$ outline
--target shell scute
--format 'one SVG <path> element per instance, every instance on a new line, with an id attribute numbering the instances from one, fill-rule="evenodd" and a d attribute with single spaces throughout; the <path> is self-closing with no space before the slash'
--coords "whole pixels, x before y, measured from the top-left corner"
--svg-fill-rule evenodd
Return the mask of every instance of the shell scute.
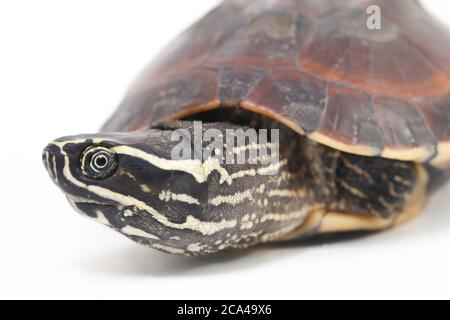
<path id="1" fill-rule="evenodd" d="M 330 139 L 335 140 L 344 145 L 350 145 L 360 149 L 359 153 L 367 155 L 380 155 L 384 145 L 383 138 L 377 124 L 371 103 L 371 97 L 363 92 L 355 91 L 349 88 L 331 83 L 328 89 L 328 100 L 326 109 L 319 130 L 312 136 L 320 142 L 325 142 Z"/>
<path id="2" fill-rule="evenodd" d="M 296 34 L 296 15 L 288 12 L 278 11 L 269 11 L 261 13 L 257 16 L 246 26 L 242 28 L 213 52 L 206 64 L 213 67 L 230 66 L 237 66 L 251 68 L 294 68 L 296 65 L 297 45 Z"/>
<path id="3" fill-rule="evenodd" d="M 266 110 L 276 114 L 279 117 L 290 123 L 290 127 L 299 127 L 303 133 L 309 133 L 318 129 L 325 105 L 327 96 L 326 89 L 326 82 L 308 75 L 292 71 L 280 71 L 272 74 L 263 79 L 246 98 L 243 107 L 250 106 L 258 107 L 264 105 Z"/>
<path id="4" fill-rule="evenodd" d="M 219 93 L 220 102 L 222 106 L 229 106 L 231 107 L 239 105 L 241 102 L 254 87 L 261 81 L 264 76 L 264 72 L 256 70 L 237 68 L 224 68 L 219 71 L 220 76 Z"/>

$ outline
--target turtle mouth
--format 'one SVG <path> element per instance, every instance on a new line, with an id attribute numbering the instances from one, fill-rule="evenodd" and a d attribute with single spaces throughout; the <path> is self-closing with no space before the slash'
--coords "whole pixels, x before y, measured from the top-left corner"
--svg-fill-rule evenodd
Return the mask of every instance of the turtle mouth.
<path id="1" fill-rule="evenodd" d="M 121 205 L 105 202 L 101 202 L 86 198 L 72 195 L 66 194 L 67 199 L 71 205 L 76 211 L 89 218 L 95 220 L 100 223 L 106 225 L 110 227 L 117 228 L 117 224 L 121 215 L 125 209 Z"/>
<path id="2" fill-rule="evenodd" d="M 68 200 L 72 205 L 75 204 L 85 204 L 89 203 L 95 205 L 102 205 L 107 206 L 114 205 L 114 203 L 112 202 L 106 202 L 108 201 L 101 202 L 97 200 L 85 197 L 73 195 L 74 194 L 66 194 L 66 196 Z"/>
<path id="3" fill-rule="evenodd" d="M 73 208 L 82 215 L 108 226 L 118 230 L 126 226 L 128 221 L 138 215 L 139 209 L 134 206 L 125 206 L 111 202 L 102 202 L 87 198 L 68 194 L 65 195 Z"/>

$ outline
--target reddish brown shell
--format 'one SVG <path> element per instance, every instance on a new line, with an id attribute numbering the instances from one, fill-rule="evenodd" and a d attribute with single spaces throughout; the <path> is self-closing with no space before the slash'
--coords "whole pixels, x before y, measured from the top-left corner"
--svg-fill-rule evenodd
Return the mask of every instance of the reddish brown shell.
<path id="1" fill-rule="evenodd" d="M 177 38 L 164 52 L 139 78 L 119 108 L 104 127 L 103 131 L 129 131 L 142 129 L 164 119 L 179 119 L 198 112 L 221 107 L 240 107 L 270 116 L 314 140 L 337 149 L 356 154 L 420 162 L 431 161 L 435 166 L 450 165 L 450 32 L 428 15 L 418 3 L 410 0 L 380 1 L 341 0 L 233 0 L 225 2 Z M 381 8 L 382 30 L 369 30 L 367 7 L 374 4 Z"/>

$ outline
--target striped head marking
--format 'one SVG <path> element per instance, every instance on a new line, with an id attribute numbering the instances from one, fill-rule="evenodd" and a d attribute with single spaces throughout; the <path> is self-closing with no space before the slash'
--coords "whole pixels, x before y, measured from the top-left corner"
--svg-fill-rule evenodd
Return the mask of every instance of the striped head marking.
<path id="1" fill-rule="evenodd" d="M 50 143 L 45 149 L 43 155 L 44 164 L 51 178 L 64 193 L 73 207 L 83 214 L 120 232 L 135 241 L 169 253 L 192 255 L 199 255 L 217 251 L 226 248 L 223 244 L 225 235 L 231 236 L 240 230 L 236 217 L 228 209 L 221 213 L 218 208 L 221 197 L 215 196 L 211 199 L 221 188 L 227 179 L 222 179 L 224 169 L 219 166 L 216 171 L 200 160 L 171 160 L 171 151 L 178 141 L 172 141 L 170 131 L 153 130 L 116 134 L 83 135 L 61 138 Z"/>

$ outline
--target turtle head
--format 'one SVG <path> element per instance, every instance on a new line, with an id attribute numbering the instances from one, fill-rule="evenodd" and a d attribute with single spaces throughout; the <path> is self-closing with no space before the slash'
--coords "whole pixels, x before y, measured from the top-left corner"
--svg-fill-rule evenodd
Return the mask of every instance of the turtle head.
<path id="1" fill-rule="evenodd" d="M 115 229 L 133 240 L 170 253 L 190 255 L 201 255 L 215 252 L 231 247 L 243 247 L 259 242 L 262 233 L 274 234 L 284 227 L 284 219 L 278 220 L 278 216 L 258 217 L 265 212 L 261 209 L 268 205 L 266 184 L 275 179 L 266 175 L 281 174 L 282 162 L 271 162 L 279 152 L 254 156 L 262 161 L 253 163 L 244 157 L 242 164 L 217 160 L 224 155 L 248 154 L 253 159 L 253 151 L 272 145 L 271 150 L 278 143 L 265 144 L 251 143 L 245 139 L 240 139 L 244 144 L 235 146 L 233 142 L 210 145 L 210 136 L 215 143 L 223 139 L 232 128 L 239 130 L 241 127 L 228 124 L 206 124 L 198 131 L 204 133 L 199 150 L 195 133 L 195 122 L 168 122 L 152 129 L 132 132 L 109 134 L 81 135 L 57 139 L 46 147 L 43 154 L 44 163 L 52 179 L 63 191 L 74 208 L 87 216 Z M 260 159 L 270 160 L 267 164 Z"/>
<path id="2" fill-rule="evenodd" d="M 64 193 L 73 207 L 83 214 L 116 230 L 136 241 L 170 253 L 185 254 L 201 254 L 201 243 L 209 242 L 209 225 L 207 221 L 202 221 L 208 196 L 208 183 L 202 178 L 204 173 L 200 162 L 195 160 L 171 160 L 171 150 L 180 142 L 172 140 L 171 131 L 153 130 L 116 134 L 81 135 L 61 138 L 52 142 L 44 149 L 43 156 L 44 164 L 51 178 Z"/>

